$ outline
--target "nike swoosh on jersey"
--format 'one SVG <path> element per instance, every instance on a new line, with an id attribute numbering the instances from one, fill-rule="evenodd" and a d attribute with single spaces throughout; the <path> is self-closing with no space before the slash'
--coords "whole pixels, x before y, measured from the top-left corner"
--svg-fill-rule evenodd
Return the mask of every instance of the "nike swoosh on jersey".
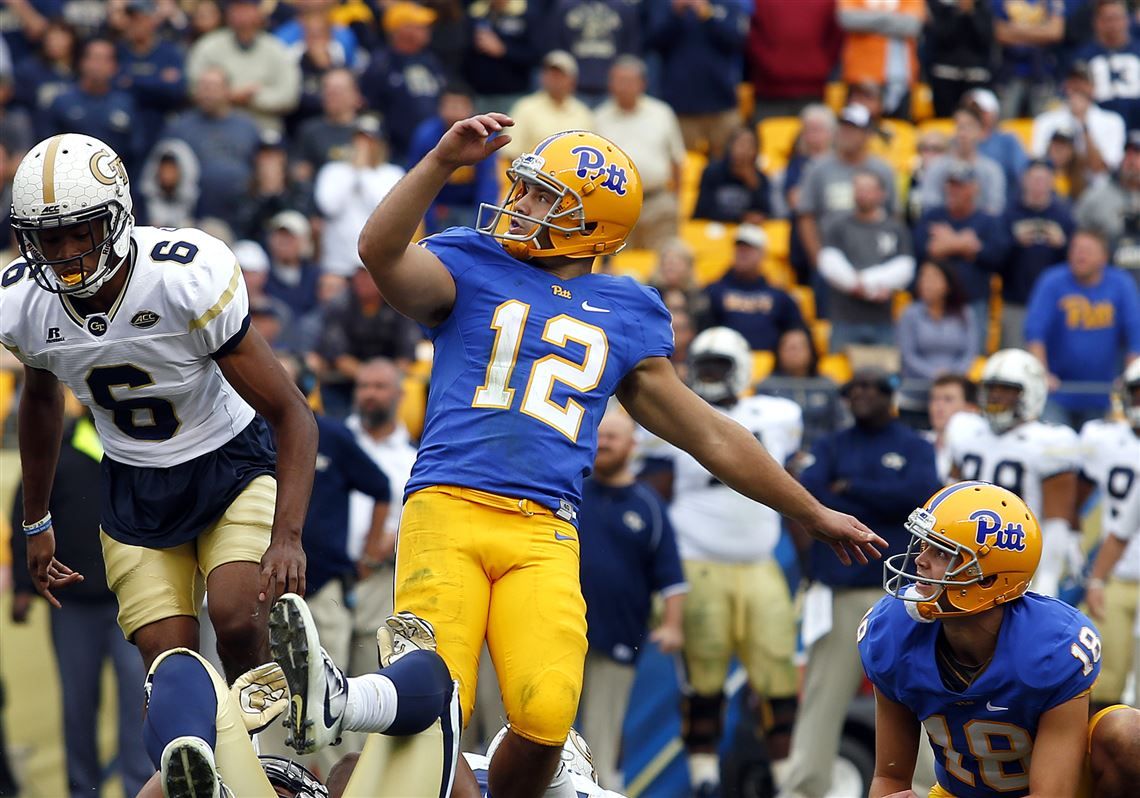
<path id="1" fill-rule="evenodd" d="M 1006 711 L 1010 707 L 996 706 L 991 703 L 992 702 L 987 701 L 986 707 L 987 711 L 996 712 Z"/>
<path id="2" fill-rule="evenodd" d="M 586 311 L 592 312 L 603 313 L 609 313 L 611 310 L 592 306 L 589 304 L 588 300 L 584 300 L 581 304 L 582 309 Z"/>
<path id="3" fill-rule="evenodd" d="M 575 539 L 573 535 L 565 535 L 555 531 L 554 534 L 555 539 L 561 541 L 571 541 Z"/>

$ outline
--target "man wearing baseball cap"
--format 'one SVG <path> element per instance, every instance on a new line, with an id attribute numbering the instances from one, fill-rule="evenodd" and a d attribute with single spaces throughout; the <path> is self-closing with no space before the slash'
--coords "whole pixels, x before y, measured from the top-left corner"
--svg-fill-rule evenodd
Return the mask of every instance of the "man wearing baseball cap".
<path id="1" fill-rule="evenodd" d="M 1111 263 L 1131 273 L 1140 283 L 1140 210 L 1140 160 L 1140 131 L 1132 131 L 1128 136 L 1122 161 L 1112 178 L 1095 184 L 1082 195 L 1074 210 L 1078 226 L 1098 229 L 1108 238 L 1113 253 Z"/>
<path id="2" fill-rule="evenodd" d="M 511 142 L 500 151 L 507 160 L 530 151 L 540 142 L 549 136 L 565 130 L 591 130 L 594 126 L 593 112 L 575 95 L 579 71 L 577 61 L 570 53 L 563 50 L 552 50 L 543 57 L 540 75 L 540 90 L 520 99 L 509 111 L 516 124 L 511 132 Z"/>
<path id="3" fill-rule="evenodd" d="M 1033 126 L 1031 154 L 1034 158 L 1046 157 L 1049 143 L 1056 129 L 1070 127 L 1074 129 L 1074 143 L 1078 151 L 1087 157 L 1090 170 L 1095 174 L 1111 173 L 1118 167 L 1122 158 L 1126 131 L 1125 120 L 1117 113 L 1100 107 L 1095 103 L 1093 82 L 1089 64 L 1083 61 L 1073 61 L 1063 84 L 1064 105 L 1041 114 L 1035 118 Z"/>
<path id="4" fill-rule="evenodd" d="M 1006 179 L 1007 195 L 1013 193 L 1028 163 L 1028 157 L 1025 152 L 1020 139 L 1014 134 L 999 129 L 1000 105 L 997 97 L 990 89 L 978 88 L 967 93 L 964 98 L 964 102 L 976 107 L 982 122 L 983 136 L 977 147 L 979 153 L 997 163 L 1002 169 Z"/>

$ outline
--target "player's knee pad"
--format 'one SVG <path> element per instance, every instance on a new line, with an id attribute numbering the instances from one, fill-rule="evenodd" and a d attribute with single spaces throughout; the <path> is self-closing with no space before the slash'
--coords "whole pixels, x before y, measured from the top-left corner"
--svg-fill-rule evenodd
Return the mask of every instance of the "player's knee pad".
<path id="1" fill-rule="evenodd" d="M 798 705 L 798 699 L 794 696 L 770 698 L 757 697 L 757 717 L 761 732 L 767 737 L 771 737 L 779 735 L 790 735 L 794 726 Z"/>
<path id="2" fill-rule="evenodd" d="M 1089 747 L 1089 759 L 1094 785 L 1094 794 L 1099 798 L 1123 798 L 1134 794 L 1135 786 L 1140 783 L 1140 710 L 1123 705 L 1118 705 L 1103 711 L 1094 717 Z"/>
<path id="3" fill-rule="evenodd" d="M 539 678 L 503 693 L 504 705 L 512 730 L 521 737 L 537 744 L 562 747 L 576 716 L 581 690 L 581 682 L 559 672 L 547 672 Z"/>
<path id="4" fill-rule="evenodd" d="M 682 737 L 687 749 L 694 751 L 714 750 L 720 739 L 722 728 L 722 709 L 724 701 L 723 692 L 712 695 L 703 695 L 695 694 L 684 696 L 682 703 Z"/>
<path id="5" fill-rule="evenodd" d="M 144 744 L 155 768 L 160 767 L 163 749 L 173 739 L 184 736 L 193 736 L 202 739 L 212 748 L 216 745 L 217 696 L 213 678 L 205 662 L 195 653 L 186 649 L 176 649 L 163 653 L 152 666 L 146 682 L 147 710 L 143 730 Z"/>

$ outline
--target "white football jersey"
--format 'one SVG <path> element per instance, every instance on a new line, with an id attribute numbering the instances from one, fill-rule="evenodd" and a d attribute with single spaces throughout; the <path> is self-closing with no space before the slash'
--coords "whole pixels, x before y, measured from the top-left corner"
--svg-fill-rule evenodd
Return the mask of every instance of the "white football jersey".
<path id="1" fill-rule="evenodd" d="M 571 774 L 572 785 L 578 798 L 626 798 L 616 792 L 605 790 L 585 777 L 575 774 Z M 488 770 L 490 761 L 487 756 L 463 752 L 463 756 L 472 770 L 480 787 L 486 796 Z"/>
<path id="2" fill-rule="evenodd" d="M 1066 426 L 1048 424 L 1038 421 L 1023 423 L 1001 434 L 994 433 L 983 416 L 960 411 L 952 417 L 945 432 L 946 445 L 961 479 L 986 481 L 1010 490 L 1022 498 L 1042 523 L 1043 500 L 1042 485 L 1044 480 L 1061 473 L 1078 470 L 1079 466 L 1079 441 L 1076 432 Z"/>
<path id="3" fill-rule="evenodd" d="M 11 263 L 0 276 L 0 341 L 26 365 L 53 373 L 90 409 L 107 455 L 118 462 L 138 467 L 171 467 L 218 449 L 242 431 L 256 414 L 226 381 L 213 357 L 248 327 L 248 297 L 236 257 L 224 243 L 196 229 L 133 228 L 133 256 L 123 294 L 109 311 L 82 317 L 70 300 L 38 287 L 22 258 Z"/>
<path id="4" fill-rule="evenodd" d="M 779 540 L 780 532 L 780 516 L 775 510 L 751 500 L 724 485 L 687 452 L 665 445 L 653 451 L 653 456 L 671 460 L 674 468 L 672 501 L 669 508 L 670 518 L 675 527 L 681 559 L 732 562 L 752 562 L 770 558 Z M 778 463 L 783 464 L 799 449 L 803 431 L 802 410 L 796 403 L 786 398 L 758 395 L 740 399 L 731 409 L 717 408 L 742 425 L 759 440 Z"/>
<path id="5" fill-rule="evenodd" d="M 1130 541 L 1112 573 L 1118 578 L 1135 581 L 1140 580 L 1140 534 L 1137 529 L 1140 525 L 1140 438 L 1125 421 L 1092 420 L 1086 423 L 1081 430 L 1082 471 L 1089 480 L 1096 483 L 1104 493 L 1102 504 L 1103 532 Z"/>

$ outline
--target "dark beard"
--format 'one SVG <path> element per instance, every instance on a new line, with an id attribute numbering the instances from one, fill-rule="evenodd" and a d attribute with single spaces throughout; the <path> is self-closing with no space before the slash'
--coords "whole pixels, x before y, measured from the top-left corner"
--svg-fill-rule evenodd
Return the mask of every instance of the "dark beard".
<path id="1" fill-rule="evenodd" d="M 363 424 L 366 429 L 374 429 L 383 426 L 391 421 L 395 413 L 395 408 L 375 408 L 368 410 L 362 409 L 358 411 L 360 417 Z"/>

